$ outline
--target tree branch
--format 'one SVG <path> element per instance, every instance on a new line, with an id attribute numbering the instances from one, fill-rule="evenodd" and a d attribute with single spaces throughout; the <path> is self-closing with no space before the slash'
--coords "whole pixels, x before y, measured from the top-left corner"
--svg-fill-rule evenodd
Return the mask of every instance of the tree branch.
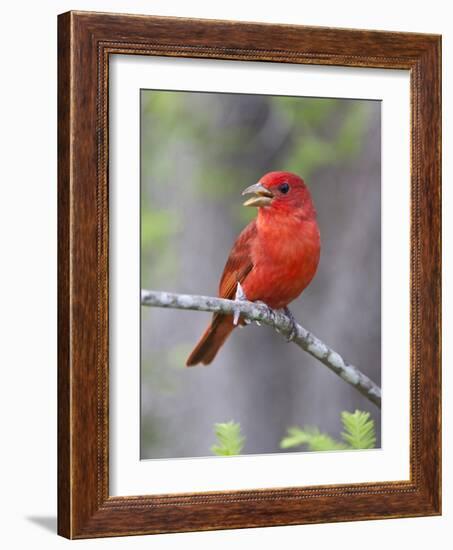
<path id="1" fill-rule="evenodd" d="M 143 306 L 148 306 L 233 314 L 238 309 L 243 318 L 270 326 L 286 337 L 291 333 L 291 321 L 287 315 L 281 311 L 274 310 L 262 303 L 257 303 L 246 301 L 236 301 L 204 296 L 181 294 L 148 290 L 141 290 L 141 302 Z M 364 396 L 380 408 L 381 404 L 381 389 L 369 378 L 356 367 L 349 364 L 336 352 L 330 348 L 315 336 L 300 325 L 296 323 L 296 333 L 292 341 L 321 362 L 345 381 L 354 387 Z"/>

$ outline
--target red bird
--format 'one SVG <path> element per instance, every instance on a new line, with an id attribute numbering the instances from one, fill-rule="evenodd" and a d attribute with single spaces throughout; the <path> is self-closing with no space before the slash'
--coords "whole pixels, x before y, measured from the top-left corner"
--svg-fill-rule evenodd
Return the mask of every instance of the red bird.
<path id="1" fill-rule="evenodd" d="M 227 261 L 219 284 L 219 297 L 227 299 L 234 299 L 240 297 L 252 301 L 261 301 L 274 309 L 284 308 L 288 315 L 292 317 L 287 307 L 289 303 L 296 299 L 312 280 L 317 269 L 320 255 L 320 235 L 316 217 L 316 213 L 310 193 L 303 180 L 296 174 L 278 171 L 268 173 L 257 183 L 245 189 L 242 194 L 253 194 L 253 197 L 244 202 L 244 206 L 258 207 L 258 217 L 248 224 L 240 234 L 234 244 Z M 214 313 L 211 323 L 187 360 L 187 366 L 211 363 L 219 350 L 236 325 L 233 315 Z"/>

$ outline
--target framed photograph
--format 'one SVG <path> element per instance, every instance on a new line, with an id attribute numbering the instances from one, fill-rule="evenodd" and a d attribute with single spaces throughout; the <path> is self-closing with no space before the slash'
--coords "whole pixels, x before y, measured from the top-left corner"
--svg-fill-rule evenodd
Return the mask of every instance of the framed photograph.
<path id="1" fill-rule="evenodd" d="M 441 38 L 433 35 L 80 12 L 59 15 L 58 140 L 59 267 L 58 430 L 58 533 L 68 538 L 79 538 L 435 515 L 441 514 L 440 245 L 441 185 L 440 76 Z"/>

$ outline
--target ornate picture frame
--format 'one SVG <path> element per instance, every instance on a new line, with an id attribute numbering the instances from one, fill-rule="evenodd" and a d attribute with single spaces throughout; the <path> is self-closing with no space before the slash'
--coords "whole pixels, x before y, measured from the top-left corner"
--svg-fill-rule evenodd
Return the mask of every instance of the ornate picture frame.
<path id="1" fill-rule="evenodd" d="M 69 12 L 59 16 L 58 27 L 58 347 L 58 533 L 68 538 L 82 538 L 388 518 L 439 515 L 441 511 L 441 75 L 441 38 L 436 35 L 188 19 L 81 12 Z M 111 496 L 109 490 L 109 89 L 109 60 L 112 55 L 160 56 L 329 66 L 398 69 L 410 72 L 411 121 L 410 280 L 410 466 L 410 480 L 319 486 L 131 496 Z"/>

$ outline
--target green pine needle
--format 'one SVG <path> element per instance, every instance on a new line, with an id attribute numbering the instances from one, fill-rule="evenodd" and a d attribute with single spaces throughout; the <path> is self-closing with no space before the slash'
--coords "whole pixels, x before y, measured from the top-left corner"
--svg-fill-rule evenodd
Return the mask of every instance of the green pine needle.
<path id="1" fill-rule="evenodd" d="M 341 434 L 343 439 L 347 442 L 352 449 L 369 449 L 374 448 L 376 441 L 374 422 L 370 417 L 370 413 L 357 410 L 353 414 L 344 410 L 341 414 L 341 418 L 345 431 Z"/>
<path id="2" fill-rule="evenodd" d="M 231 456 L 240 454 L 245 442 L 245 437 L 242 436 L 240 424 L 232 421 L 224 423 L 215 423 L 215 434 L 219 444 L 215 444 L 211 447 L 211 451 L 216 455 L 221 456 Z"/>

